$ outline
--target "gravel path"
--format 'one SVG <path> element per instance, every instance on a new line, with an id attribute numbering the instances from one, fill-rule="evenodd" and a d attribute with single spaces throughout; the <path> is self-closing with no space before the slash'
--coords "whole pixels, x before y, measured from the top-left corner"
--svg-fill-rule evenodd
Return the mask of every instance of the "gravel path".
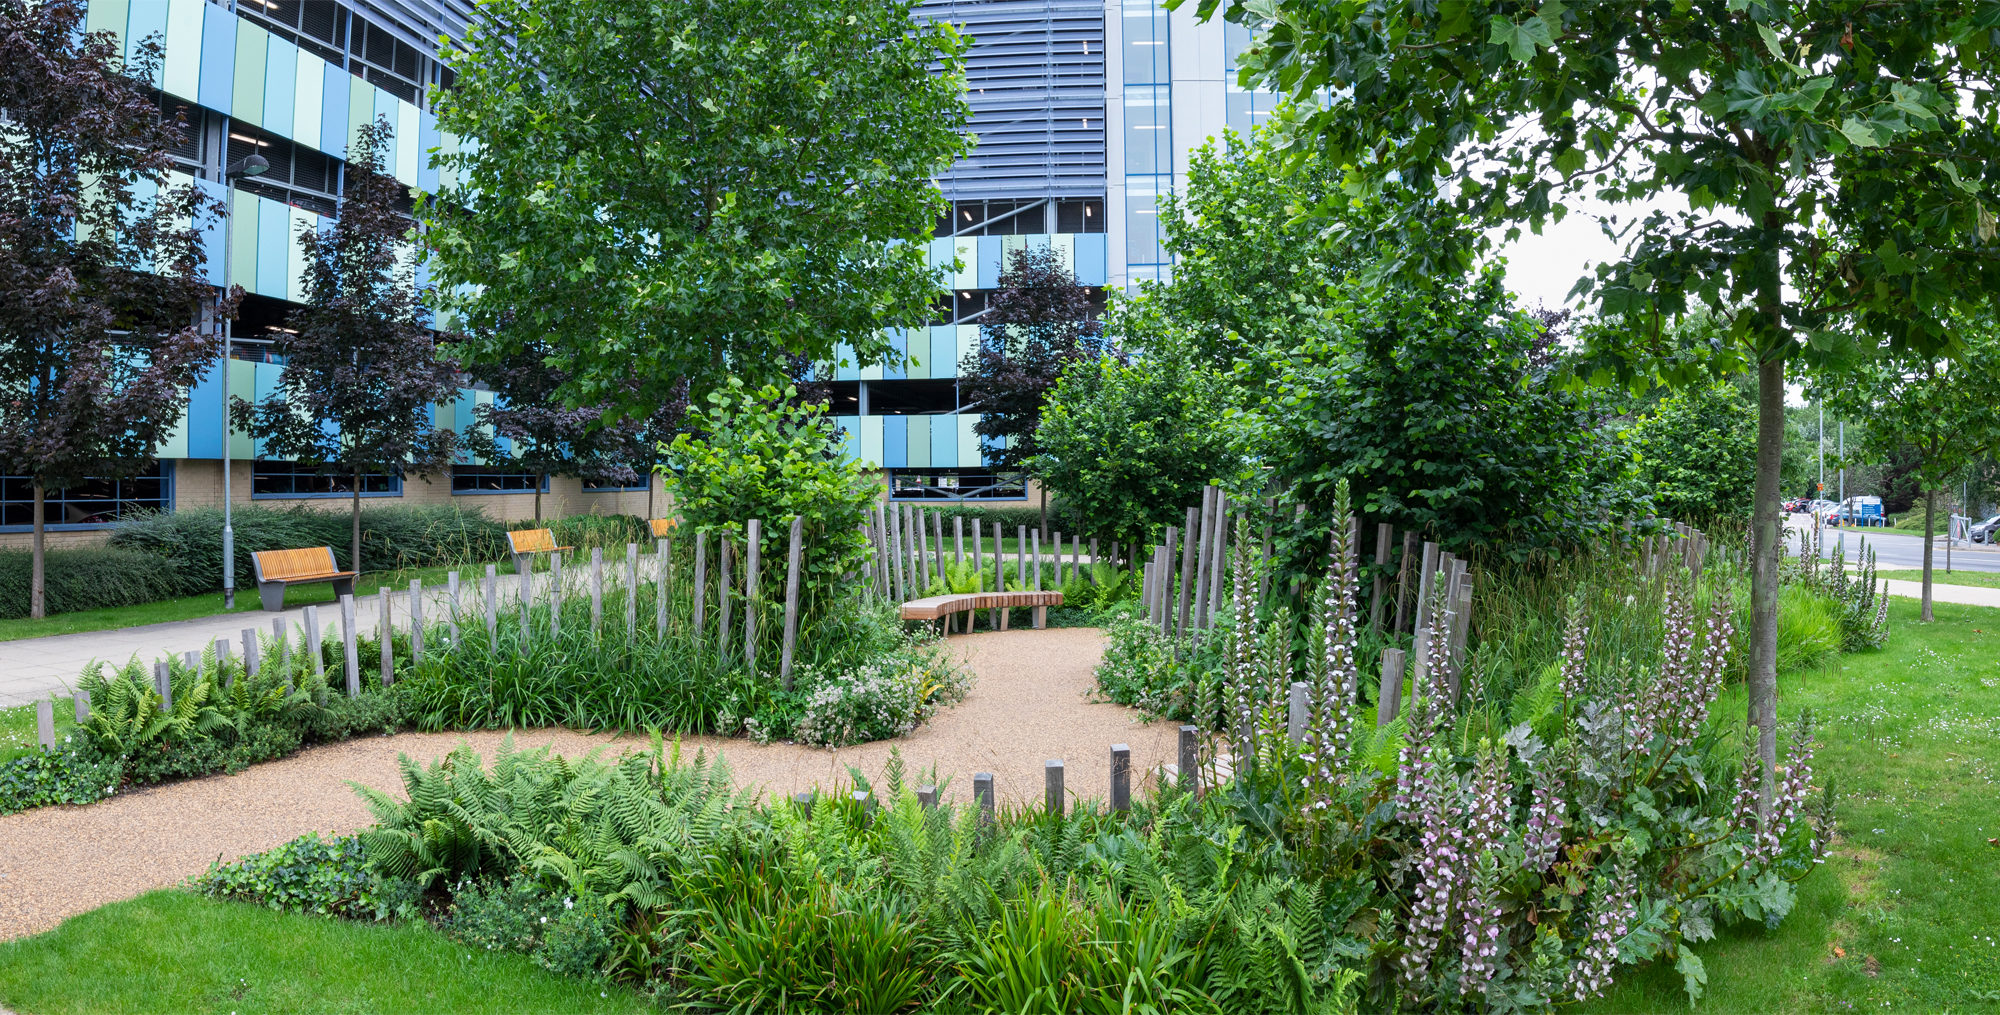
<path id="1" fill-rule="evenodd" d="M 205 870 L 210 862 L 268 849 L 309 831 L 344 834 L 372 823 L 349 780 L 400 793 L 397 756 L 431 760 L 467 740 L 489 760 L 503 733 L 400 734 L 323 746 L 237 773 L 139 790 L 83 807 L 51 807 L 0 817 L 0 941 L 49 929 L 69 916 L 179 881 Z M 907 738 L 837 750 L 704 737 L 683 740 L 684 753 L 699 748 L 723 753 L 739 783 L 783 795 L 843 781 L 851 764 L 874 777 L 895 745 L 912 773 L 931 767 L 952 778 L 944 796 L 969 801 L 973 772 L 992 771 L 1001 802 L 1040 802 L 1045 759 L 1063 758 L 1071 798 L 1107 796 L 1110 743 L 1130 744 L 1135 778 L 1175 759 L 1176 727 L 1168 723 L 1140 724 L 1130 709 L 1086 701 L 1103 647 L 1101 631 L 1052 628 L 956 636 L 948 643 L 977 675 L 968 699 Z M 514 739 L 523 748 L 550 744 L 567 755 L 634 740 L 558 730 L 521 731 Z"/>

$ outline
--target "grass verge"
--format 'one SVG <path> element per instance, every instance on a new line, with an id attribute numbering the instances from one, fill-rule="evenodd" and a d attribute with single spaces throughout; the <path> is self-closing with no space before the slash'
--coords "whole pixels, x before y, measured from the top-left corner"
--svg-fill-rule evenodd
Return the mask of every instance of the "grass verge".
<path id="1" fill-rule="evenodd" d="M 2000 588 L 2000 572 L 1982 572 L 1959 570 L 1947 573 L 1944 569 L 1941 553 L 1933 570 L 1933 585 L 1951 585 L 1990 588 Z M 1922 571 L 1918 569 L 1896 570 L 1878 570 L 1877 578 L 1922 582 Z"/>
<path id="2" fill-rule="evenodd" d="M 1916 602 L 1891 599 L 1892 637 L 1883 650 L 1843 657 L 1827 668 L 1781 678 L 1780 717 L 1787 721 L 1809 706 L 1820 724 L 1815 769 L 1836 794 L 1840 838 L 1827 865 L 1803 881 L 1797 906 L 1776 931 L 1738 927 L 1697 948 L 1711 979 L 1701 1010 L 1718 1012 L 1965 1011 L 2000 1009 L 2000 831 L 2000 670 L 1992 661 L 2000 643 L 2000 610 L 1938 603 L 1932 625 L 1918 623 Z M 1680 974 L 1663 965 L 1628 976 L 1611 995 L 1587 1009 L 1600 1012 L 1687 1012 Z M 1742 690 L 1736 687 L 1718 708 L 1742 710 Z"/>
<path id="3" fill-rule="evenodd" d="M 82 914 L 43 935 L 0 944 L 0 1006 L 41 1015 L 68 1013 L 287 1012 L 633 1012 L 651 1010 L 645 999 L 628 990 L 547 973 L 524 956 L 472 951 L 423 924 L 379 925 L 283 913 L 242 903 L 212 900 L 167 889 Z"/>
<path id="4" fill-rule="evenodd" d="M 35 705 L 28 705 L 0 708 L 0 763 L 22 754 L 39 749 L 35 724 Z M 68 699 L 57 701 L 54 710 L 55 734 L 59 741 L 69 734 L 74 725 L 74 706 Z"/>

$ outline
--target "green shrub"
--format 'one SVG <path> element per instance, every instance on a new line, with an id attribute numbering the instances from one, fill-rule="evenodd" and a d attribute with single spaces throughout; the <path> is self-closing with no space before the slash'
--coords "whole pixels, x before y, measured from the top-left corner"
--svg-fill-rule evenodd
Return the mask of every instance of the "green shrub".
<path id="1" fill-rule="evenodd" d="M 561 975 L 599 976 L 611 956 L 617 924 L 603 900 L 588 896 L 578 898 L 531 877 L 519 876 L 503 879 L 466 880 L 453 887 L 451 905 L 439 922 L 445 933 L 473 948 L 517 952 L 531 956 L 539 965 Z"/>
<path id="2" fill-rule="evenodd" d="M 114 546 L 47 550 L 45 556 L 45 589 L 47 612 L 53 614 L 122 607 L 164 599 L 180 594 L 185 583 L 177 563 L 154 555 Z M 33 557 L 29 551 L 0 550 L 0 618 L 9 619 L 29 616 Z"/>
<path id="3" fill-rule="evenodd" d="M 934 650 L 913 642 L 905 649 L 884 655 L 855 668 L 807 668 L 798 672 L 796 686 L 805 696 L 803 711 L 791 731 L 796 739 L 811 744 L 834 747 L 904 736 L 932 717 L 940 706 L 964 700 L 970 680 Z"/>
<path id="4" fill-rule="evenodd" d="M 121 758 L 101 752 L 87 740 L 76 738 L 59 745 L 56 751 L 27 753 L 0 763 L 0 815 L 47 805 L 63 804 L 76 805 L 92 803 L 114 793 L 123 778 Z"/>
<path id="5" fill-rule="evenodd" d="M 416 894 L 413 884 L 383 878 L 371 871 L 358 839 L 350 835 L 326 839 L 314 831 L 276 848 L 227 863 L 213 862 L 208 871 L 189 880 L 189 888 L 210 897 L 234 899 L 281 911 L 374 920 L 416 915 Z"/>
<path id="6" fill-rule="evenodd" d="M 362 510 L 362 571 L 439 566 L 498 560 L 506 555 L 505 527 L 481 514 L 448 505 L 396 505 Z M 192 595 L 221 589 L 221 510 L 198 508 L 142 515 L 119 522 L 110 535 L 111 547 L 141 551 L 169 561 L 178 584 L 173 594 Z M 245 506 L 233 510 L 238 588 L 254 588 L 253 552 L 276 549 L 330 546 L 342 567 L 349 568 L 350 516 L 303 506 L 280 508 Z"/>
<path id="7" fill-rule="evenodd" d="M 1780 589 L 1778 609 L 1777 664 L 1779 672 L 1788 673 L 1819 667 L 1841 652 L 1843 637 L 1840 606 L 1828 597 L 1798 585 L 1787 585 Z"/>
<path id="8" fill-rule="evenodd" d="M 557 545 L 572 546 L 586 558 L 592 547 L 604 548 L 606 558 L 617 556 L 621 561 L 625 545 L 632 542 L 648 548 L 653 542 L 646 520 L 632 515 L 593 515 L 569 516 L 546 521 L 542 524 L 551 530 Z M 508 529 L 534 528 L 532 521 L 510 523 Z"/>

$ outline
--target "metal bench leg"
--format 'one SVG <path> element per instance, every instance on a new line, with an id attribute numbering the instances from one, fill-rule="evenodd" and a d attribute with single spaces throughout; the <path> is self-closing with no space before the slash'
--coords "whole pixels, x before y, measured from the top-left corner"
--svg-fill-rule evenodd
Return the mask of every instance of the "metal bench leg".
<path id="1" fill-rule="evenodd" d="M 353 579 L 342 578 L 331 580 L 336 601 L 342 596 L 353 596 Z"/>
<path id="2" fill-rule="evenodd" d="M 1046 618 L 1047 608 L 1044 606 L 1038 606 L 1033 608 L 1033 627 L 1036 629 L 1044 629 L 1046 625 Z"/>
<path id="3" fill-rule="evenodd" d="M 527 573 L 531 566 L 532 557 L 528 554 L 516 553 L 512 555 L 513 557 L 516 574 L 522 574 Z"/>
<path id="4" fill-rule="evenodd" d="M 271 612 L 281 612 L 284 606 L 285 585 L 279 582 L 258 582 L 258 591 L 263 611 Z"/>

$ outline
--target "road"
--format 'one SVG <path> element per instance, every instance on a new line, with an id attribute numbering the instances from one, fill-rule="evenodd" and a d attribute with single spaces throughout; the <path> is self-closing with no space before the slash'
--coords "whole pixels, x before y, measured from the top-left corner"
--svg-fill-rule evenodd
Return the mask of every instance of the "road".
<path id="1" fill-rule="evenodd" d="M 1878 529 L 1846 529 L 1827 527 L 1823 535 L 1822 556 L 1831 557 L 1837 540 L 1844 538 L 1845 555 L 1851 561 L 1859 561 L 1863 542 L 1876 551 L 1878 570 L 1913 570 L 1922 568 L 1924 537 Z M 1954 570 L 1985 572 L 2000 572 L 2000 550 L 1986 544 L 1961 545 L 1950 548 L 1951 565 Z M 1809 515 L 1795 514 L 1788 517 L 1788 552 L 1797 552 L 1799 533 L 1809 531 L 1813 521 Z M 1945 539 L 1939 537 L 1934 548 L 1933 567 L 1936 574 L 1943 574 L 1946 563 Z"/>

